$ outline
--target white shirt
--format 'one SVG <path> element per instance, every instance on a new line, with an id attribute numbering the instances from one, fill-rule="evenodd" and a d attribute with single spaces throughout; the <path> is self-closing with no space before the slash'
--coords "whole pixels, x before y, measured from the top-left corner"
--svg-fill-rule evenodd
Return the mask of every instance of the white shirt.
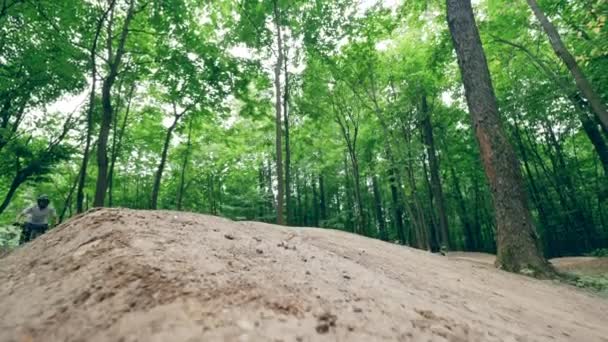
<path id="1" fill-rule="evenodd" d="M 28 223 L 39 224 L 48 224 L 49 219 L 51 216 L 55 218 L 56 214 L 55 209 L 50 206 L 50 205 L 43 209 L 41 209 L 37 204 L 26 209 L 22 213 L 22 215 L 29 215 Z"/>

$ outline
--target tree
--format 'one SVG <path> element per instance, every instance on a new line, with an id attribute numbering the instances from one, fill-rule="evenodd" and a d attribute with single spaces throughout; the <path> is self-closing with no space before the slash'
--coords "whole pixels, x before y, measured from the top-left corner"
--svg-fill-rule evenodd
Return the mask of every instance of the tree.
<path id="1" fill-rule="evenodd" d="M 111 0 L 106 10 L 103 11 L 97 21 L 92 44 L 90 49 L 91 83 L 91 87 L 89 99 L 89 107 L 87 111 L 86 126 L 87 124 L 86 132 L 85 145 L 83 153 L 81 168 L 79 173 L 76 200 L 76 209 L 78 213 L 82 213 L 84 210 L 83 204 L 84 198 L 84 191 L 90 154 L 91 141 L 94 122 L 94 116 L 96 97 L 97 71 L 97 48 L 102 29 L 108 15 L 113 9 L 115 5 L 115 0 Z"/>
<path id="2" fill-rule="evenodd" d="M 98 171 L 95 194 L 93 205 L 97 207 L 101 207 L 105 205 L 105 200 L 108 184 L 108 162 L 107 149 L 109 133 L 114 113 L 111 93 L 121 65 L 123 56 L 125 53 L 127 39 L 130 31 L 130 25 L 136 13 L 136 0 L 129 0 L 127 9 L 120 33 L 118 42 L 115 54 L 113 51 L 113 38 L 111 34 L 107 37 L 108 41 L 107 49 L 108 55 L 108 72 L 102 83 L 102 117 L 97 145 L 97 161 Z M 110 20 L 108 24 L 109 32 L 114 24 L 113 20 Z"/>
<path id="3" fill-rule="evenodd" d="M 66 33 L 71 30 L 78 31 L 83 23 L 75 17 L 87 17 L 87 7 L 78 2 L 68 1 L 58 3 L 50 1 L 27 2 L 23 1 L 4 1 L 0 10 L 0 26 L 3 30 L 0 34 L 0 190 L 5 194 L 0 205 L 0 214 L 7 208 L 19 189 L 30 181 L 43 182 L 56 166 L 66 159 L 71 149 L 63 140 L 74 124 L 72 116 L 68 114 L 69 120 L 56 112 L 48 113 L 46 105 L 55 101 L 66 93 L 80 91 L 85 85 L 85 79 L 80 72 L 86 60 L 86 55 L 79 49 L 76 38 Z M 38 117 L 33 117 L 30 112 L 40 111 Z M 63 25 L 60 29 L 55 23 L 60 19 Z M 31 127 L 39 127 L 35 131 Z"/>
<path id="4" fill-rule="evenodd" d="M 277 4 L 277 0 L 274 0 L 273 5 L 274 21 L 276 30 L 277 52 L 277 58 L 275 66 L 275 76 L 274 80 L 275 84 L 275 100 L 276 122 L 276 136 L 275 140 L 276 150 L 276 164 L 277 186 L 276 206 L 277 218 L 277 224 L 284 224 L 283 208 L 284 198 L 284 178 L 282 143 L 282 107 L 281 84 L 280 80 L 283 63 L 283 47 L 280 23 L 280 12 Z"/>
<path id="5" fill-rule="evenodd" d="M 431 121 L 431 113 L 429 112 L 426 94 L 423 94 L 421 101 L 421 113 L 424 117 L 422 119 L 422 127 L 424 143 L 427 149 L 427 157 L 430 170 L 431 182 L 432 198 L 437 208 L 437 214 L 439 221 L 439 241 L 442 248 L 449 249 L 450 245 L 448 229 L 448 222 L 446 210 L 446 207 L 441 180 L 439 173 L 439 167 L 436 152 Z"/>
<path id="6" fill-rule="evenodd" d="M 473 14 L 470 0 L 447 0 L 447 19 L 458 60 L 465 89 L 465 94 L 475 129 L 475 133 L 480 147 L 484 169 L 492 191 L 497 227 L 497 266 L 508 271 L 518 272 L 530 268 L 540 274 L 548 274 L 552 269 L 541 253 L 538 239 L 527 204 L 519 163 L 511 145 L 502 129 L 496 100 L 484 52 Z"/>
<path id="7" fill-rule="evenodd" d="M 591 108 L 600 121 L 603 126 L 605 131 L 608 131 L 608 112 L 604 103 L 600 96 L 594 90 L 591 84 L 586 77 L 576 61 L 564 44 L 557 30 L 545 15 L 536 0 L 527 0 L 528 3 L 534 14 L 541 24 L 548 37 L 555 54 L 562 60 L 574 78 L 575 82 L 581 93 L 589 103 Z"/>

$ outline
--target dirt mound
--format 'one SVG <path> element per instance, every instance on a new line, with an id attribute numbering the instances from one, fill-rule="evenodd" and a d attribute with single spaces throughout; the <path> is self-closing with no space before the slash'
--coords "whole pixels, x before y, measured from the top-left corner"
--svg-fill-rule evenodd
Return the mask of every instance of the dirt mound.
<path id="1" fill-rule="evenodd" d="M 498 271 L 485 264 L 447 258 L 408 248 L 337 231 L 309 228 L 288 228 L 252 222 L 235 222 L 215 217 L 184 213 L 108 209 L 96 211 L 74 219 L 0 260 L 0 341 L 384 341 L 608 341 L 608 301 L 570 287 Z"/>

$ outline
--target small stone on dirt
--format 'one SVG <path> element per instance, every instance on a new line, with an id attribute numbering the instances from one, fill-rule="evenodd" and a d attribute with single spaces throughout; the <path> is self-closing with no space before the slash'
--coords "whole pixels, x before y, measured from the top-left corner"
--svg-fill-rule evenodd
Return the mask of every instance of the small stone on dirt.
<path id="1" fill-rule="evenodd" d="M 233 240 L 235 239 L 234 236 L 233 236 L 229 234 L 225 234 L 224 237 L 229 240 Z"/>
<path id="2" fill-rule="evenodd" d="M 337 316 L 332 314 L 328 312 L 326 312 L 318 316 L 318 323 L 316 327 L 316 331 L 320 334 L 328 333 L 331 327 L 335 327 L 337 318 Z"/>
<path id="3" fill-rule="evenodd" d="M 244 320 L 241 320 L 237 322 L 237 324 L 241 329 L 246 330 L 252 330 L 254 327 L 252 323 L 248 321 Z"/>
<path id="4" fill-rule="evenodd" d="M 281 241 L 278 245 L 277 243 L 277 247 L 281 247 L 287 250 L 296 250 L 296 246 L 294 245 L 290 245 L 285 241 Z"/>
<path id="5" fill-rule="evenodd" d="M 256 251 L 256 253 L 261 254 L 263 254 L 263 250 L 259 248 L 257 248 Z"/>

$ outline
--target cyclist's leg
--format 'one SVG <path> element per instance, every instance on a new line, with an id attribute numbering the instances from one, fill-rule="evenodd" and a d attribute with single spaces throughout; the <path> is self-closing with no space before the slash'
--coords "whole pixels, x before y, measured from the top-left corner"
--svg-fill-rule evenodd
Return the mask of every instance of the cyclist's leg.
<path id="1" fill-rule="evenodd" d="M 45 233 L 45 232 L 48 227 L 48 225 L 38 224 L 34 225 L 32 225 L 31 232 L 31 240 L 33 240 L 41 235 Z"/>
<path id="2" fill-rule="evenodd" d="M 30 224 L 29 223 L 25 223 L 22 225 L 22 229 L 20 238 L 19 245 L 23 244 L 31 240 L 31 232 L 32 228 Z"/>

